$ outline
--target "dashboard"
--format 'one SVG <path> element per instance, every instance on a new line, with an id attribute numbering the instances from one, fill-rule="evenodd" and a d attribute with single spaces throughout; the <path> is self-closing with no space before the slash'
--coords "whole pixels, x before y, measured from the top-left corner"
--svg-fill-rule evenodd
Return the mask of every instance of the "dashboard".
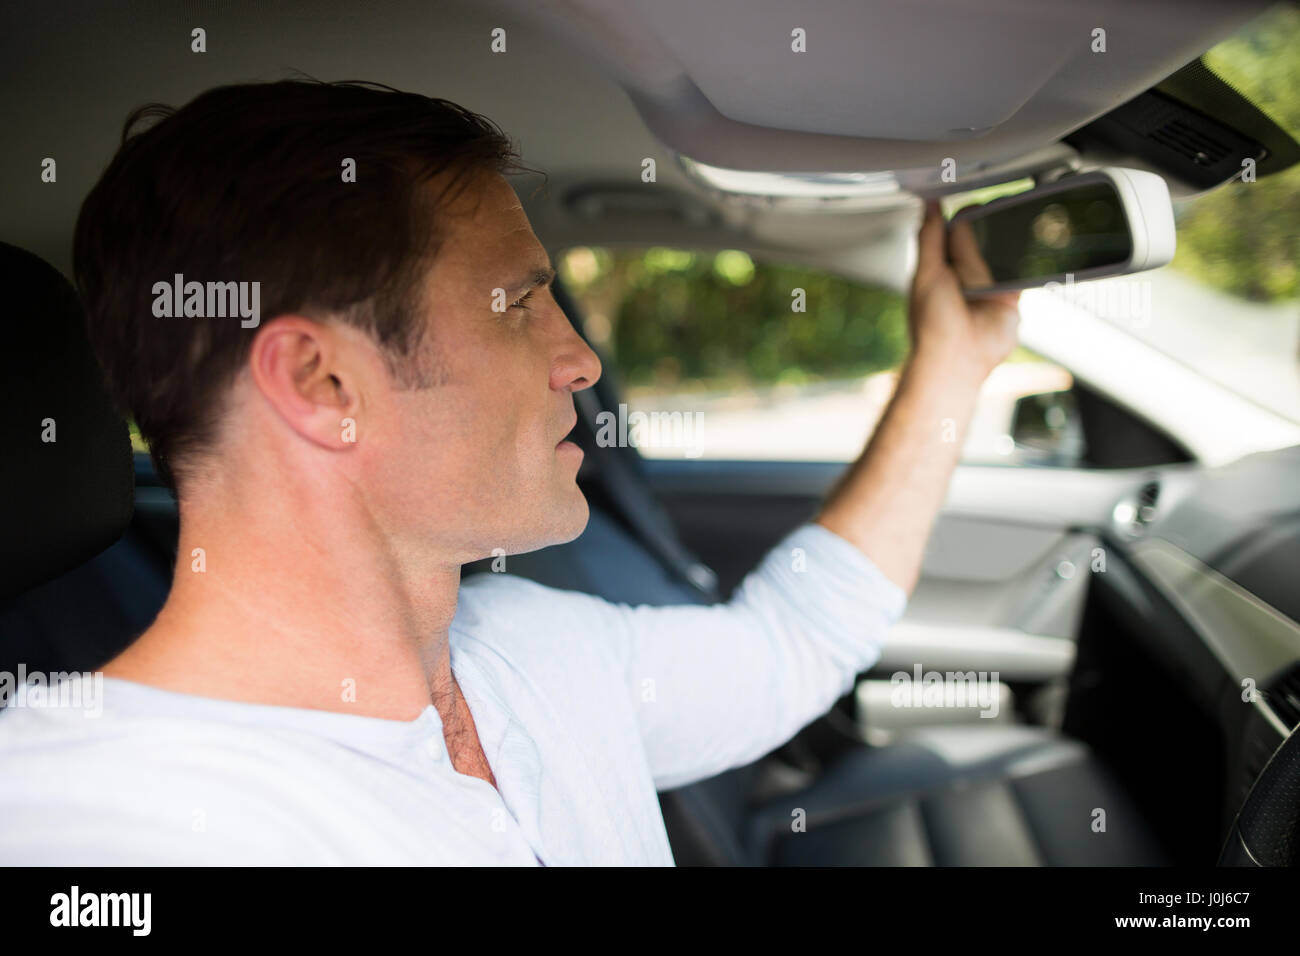
<path id="1" fill-rule="evenodd" d="M 1118 574 L 1102 582 L 1102 589 L 1125 609 L 1125 619 L 1135 623 L 1134 633 L 1224 730 L 1226 782 L 1223 807 L 1234 814 L 1270 756 L 1300 720 L 1300 446 L 1250 456 L 1218 468 L 1153 473 L 1145 484 L 1116 504 L 1107 538 L 1122 558 Z"/>

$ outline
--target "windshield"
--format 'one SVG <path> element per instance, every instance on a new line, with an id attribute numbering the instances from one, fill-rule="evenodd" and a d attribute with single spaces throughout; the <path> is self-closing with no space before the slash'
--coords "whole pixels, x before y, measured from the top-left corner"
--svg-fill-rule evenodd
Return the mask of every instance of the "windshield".
<path id="1" fill-rule="evenodd" d="M 1239 395 L 1300 424 L 1300 170 L 1300 166 L 1250 183 L 1241 177 L 1206 194 L 1175 203 L 1178 249 L 1171 265 L 1148 273 L 1080 284 L 1078 294 L 1090 296 L 1098 316 Z M 1300 9 L 1288 5 L 1275 8 L 1206 54 L 1205 64 L 1250 99 L 1294 137 L 1300 129 Z"/>
<path id="2" fill-rule="evenodd" d="M 754 259 L 741 250 L 687 247 L 572 247 L 556 261 L 565 285 L 580 302 L 586 333 L 622 384 L 631 412 L 703 424 L 688 434 L 639 443 L 642 456 L 795 461 L 851 461 L 856 457 L 888 400 L 907 347 L 906 300 L 898 291 L 850 282 L 831 268 L 800 262 Z M 1252 182 L 1232 181 L 1202 196 L 1177 203 L 1178 253 L 1169 267 L 1059 290 L 1085 299 L 1078 304 L 1138 342 L 1142 340 L 1183 367 L 1300 426 L 1300 171 L 1299 167 Z M 1087 383 L 1095 362 L 1127 365 L 1150 353 L 1145 347 L 1108 352 L 1112 343 L 1080 343 L 1038 324 L 1039 337 L 1027 340 L 985 383 L 961 458 L 967 464 L 1095 466 L 1095 457 L 1068 441 L 1046 456 L 1016 440 L 1017 408 L 1029 396 L 1069 393 L 1076 373 Z M 1278 8 L 1208 53 L 1206 63 L 1292 133 L 1300 128 L 1300 11 Z M 1292 428 L 1228 413 L 1205 432 L 1234 434 L 1230 449 L 1216 436 L 1201 449 L 1229 456 L 1293 441 Z M 1144 395 L 1184 396 L 1182 407 L 1215 410 L 1214 395 L 1187 395 L 1183 380 L 1158 381 L 1171 370 L 1144 368 Z M 946 212 L 1034 186 L 1026 179 L 945 198 Z M 1030 289 L 1021 301 L 1027 315 L 1047 291 Z M 1043 414 L 1068 415 L 1065 408 Z"/>

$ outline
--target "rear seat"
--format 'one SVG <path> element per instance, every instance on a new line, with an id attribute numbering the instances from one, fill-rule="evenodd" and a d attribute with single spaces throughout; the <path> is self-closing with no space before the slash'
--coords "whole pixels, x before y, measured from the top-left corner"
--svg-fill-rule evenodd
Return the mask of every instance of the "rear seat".
<path id="1" fill-rule="evenodd" d="M 113 657 L 150 624 L 166 598 L 171 583 L 171 566 L 132 526 L 117 543 L 79 567 L 0 606 L 0 670 L 16 673 L 17 665 L 23 662 L 29 672 L 92 671 Z"/>

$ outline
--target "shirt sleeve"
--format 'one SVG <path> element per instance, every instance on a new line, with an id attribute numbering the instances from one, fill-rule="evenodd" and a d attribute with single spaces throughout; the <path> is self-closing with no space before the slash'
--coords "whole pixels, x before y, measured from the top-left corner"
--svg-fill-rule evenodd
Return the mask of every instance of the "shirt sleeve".
<path id="1" fill-rule="evenodd" d="M 675 788 L 750 763 L 789 740 L 852 688 L 856 676 L 878 660 L 889 627 L 900 618 L 907 604 L 907 593 L 884 575 L 858 547 L 820 525 L 809 522 L 785 537 L 745 579 L 727 604 L 666 607 L 611 605 L 605 633 L 631 697 L 652 775 L 658 790 Z"/>

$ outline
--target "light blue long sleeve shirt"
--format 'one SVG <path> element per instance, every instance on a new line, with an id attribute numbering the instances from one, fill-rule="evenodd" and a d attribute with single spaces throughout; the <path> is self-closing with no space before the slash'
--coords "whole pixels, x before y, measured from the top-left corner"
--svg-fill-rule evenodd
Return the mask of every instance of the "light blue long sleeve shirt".
<path id="1" fill-rule="evenodd" d="M 104 677 L 101 714 L 69 707 L 9 707 L 0 712 L 0 863 L 45 865 L 226 864 L 673 865 L 656 793 L 744 765 L 775 749 L 828 709 L 878 657 L 889 627 L 903 614 L 907 595 L 853 545 L 819 525 L 806 524 L 786 537 L 742 583 L 730 603 L 712 606 L 632 607 L 502 574 L 482 574 L 464 581 L 448 636 L 452 670 L 465 696 L 498 787 L 453 769 L 438 712 L 432 703 L 412 722 L 193 696 Z"/>

